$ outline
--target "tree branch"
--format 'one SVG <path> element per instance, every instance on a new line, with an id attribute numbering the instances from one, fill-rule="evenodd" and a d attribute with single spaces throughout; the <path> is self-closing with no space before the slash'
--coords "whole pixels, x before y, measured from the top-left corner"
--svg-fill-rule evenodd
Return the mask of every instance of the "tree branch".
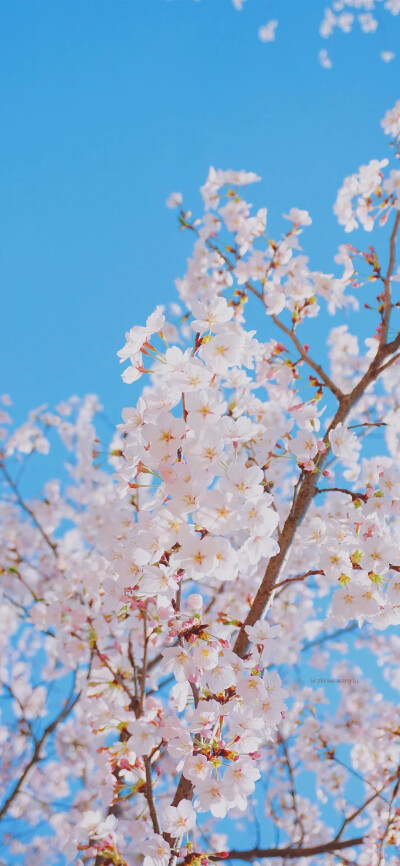
<path id="1" fill-rule="evenodd" d="M 248 850 L 241 851 L 237 850 L 232 850 L 226 853 L 212 855 L 212 860 L 217 861 L 224 859 L 250 861 L 262 859 L 275 858 L 283 858 L 288 860 L 292 860 L 303 857 L 312 857 L 320 854 L 329 853 L 333 853 L 336 851 L 358 846 L 363 843 L 363 837 L 358 837 L 353 839 L 339 841 L 335 840 L 313 846 L 300 847 L 270 848 L 255 848 Z"/>
<path id="2" fill-rule="evenodd" d="M 395 220 L 390 238 L 390 253 L 388 269 L 384 282 L 384 308 L 381 333 L 380 342 L 380 347 L 385 345 L 389 328 L 391 309 L 391 280 L 395 264 L 395 246 L 397 234 L 400 224 L 400 211 L 398 211 Z"/>
<path id="3" fill-rule="evenodd" d="M 287 745 L 285 740 L 283 737 L 281 732 L 279 730 L 279 738 L 284 754 L 290 781 L 290 791 L 292 799 L 294 812 L 295 812 L 295 824 L 297 824 L 300 830 L 300 839 L 298 840 L 301 846 L 305 833 L 300 813 L 298 808 L 297 797 L 295 786 L 294 774 Z"/>
<path id="4" fill-rule="evenodd" d="M 272 315 L 271 317 L 275 325 L 279 328 L 291 339 L 304 362 L 308 364 L 339 401 L 343 398 L 343 392 L 335 384 L 325 372 L 321 365 L 312 360 L 304 347 L 300 342 L 297 337 L 294 330 L 289 329 L 284 323 L 280 321 L 276 315 Z"/>
<path id="5" fill-rule="evenodd" d="M 149 756 L 144 756 L 144 762 L 146 777 L 146 790 L 145 794 L 148 805 L 154 833 L 160 834 L 160 827 L 156 809 L 154 799 L 151 775 L 151 765 Z"/>
<path id="6" fill-rule="evenodd" d="M 24 782 L 33 766 L 43 759 L 41 755 L 41 749 L 48 737 L 53 733 L 56 728 L 69 714 L 73 709 L 79 699 L 81 692 L 78 693 L 72 701 L 72 697 L 75 686 L 75 677 L 73 687 L 66 704 L 57 716 L 45 729 L 41 737 L 36 741 L 34 750 L 31 759 L 25 767 L 14 788 L 4 803 L 0 810 L 0 821 L 4 818 L 10 807 L 20 790 Z"/>
<path id="7" fill-rule="evenodd" d="M 296 582 L 304 581 L 307 577 L 315 575 L 323 575 L 324 573 L 323 569 L 313 570 L 311 569 L 302 575 L 284 579 L 284 580 L 279 583 L 275 584 L 275 589 L 281 588 L 290 584 Z"/>
<path id="8" fill-rule="evenodd" d="M 359 492 L 353 492 L 345 488 L 335 487 L 330 488 L 316 488 L 315 495 L 333 492 L 338 492 L 343 493 L 351 497 L 353 501 L 361 500 L 365 502 L 367 501 L 366 495 Z"/>
<path id="9" fill-rule="evenodd" d="M 20 493 L 16 484 L 12 479 L 7 470 L 4 463 L 0 462 L 0 468 L 9 485 L 12 489 L 20 506 L 30 517 L 42 536 L 46 543 L 52 551 L 55 556 L 57 556 L 57 545 L 52 541 L 39 522 L 34 513 L 24 501 Z"/>
<path id="10" fill-rule="evenodd" d="M 335 840 L 339 840 L 343 832 L 347 825 L 353 821 L 366 807 L 368 805 L 381 795 L 381 792 L 384 790 L 385 786 L 382 786 L 380 790 L 377 791 L 372 795 L 357 809 L 344 819 L 341 827 L 336 835 Z"/>

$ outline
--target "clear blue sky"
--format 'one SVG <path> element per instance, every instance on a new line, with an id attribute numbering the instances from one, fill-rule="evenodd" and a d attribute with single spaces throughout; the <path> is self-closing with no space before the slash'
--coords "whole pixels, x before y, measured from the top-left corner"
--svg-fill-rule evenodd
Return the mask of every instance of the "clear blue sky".
<path id="1" fill-rule="evenodd" d="M 198 191 L 210 166 L 254 169 L 264 180 L 251 189 L 251 201 L 269 206 L 269 235 L 280 234 L 282 212 L 293 205 L 308 208 L 316 221 L 304 238 L 314 266 L 329 272 L 336 246 L 344 238 L 332 215 L 332 204 L 343 177 L 371 158 L 386 156 L 387 142 L 379 128 L 380 117 L 400 97 L 400 57 L 390 64 L 381 62 L 378 51 L 400 45 L 400 21 L 379 10 L 381 26 L 376 35 L 339 35 L 326 42 L 335 67 L 325 72 L 315 60 L 322 43 L 317 33 L 324 0 L 249 0 L 239 14 L 228 0 L 95 0 L 3 2 L 0 9 L 1 221 L 0 275 L 2 291 L 1 390 L 11 393 L 16 417 L 21 420 L 29 409 L 43 403 L 54 404 L 74 393 L 98 392 L 111 419 L 119 422 L 121 406 L 132 404 L 133 392 L 119 380 L 121 369 L 115 355 L 129 326 L 143 321 L 155 304 L 174 297 L 174 278 L 183 273 L 190 245 L 177 229 L 174 215 L 163 206 L 170 190 L 182 190 L 185 203 L 194 210 L 200 206 Z M 257 37 L 258 27 L 274 16 L 280 20 L 275 44 L 262 44 Z"/>

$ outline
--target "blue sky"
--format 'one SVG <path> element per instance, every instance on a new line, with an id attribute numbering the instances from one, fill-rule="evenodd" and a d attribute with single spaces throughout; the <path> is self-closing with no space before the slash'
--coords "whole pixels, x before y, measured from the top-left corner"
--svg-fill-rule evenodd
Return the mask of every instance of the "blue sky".
<path id="1" fill-rule="evenodd" d="M 315 222 L 303 238 L 313 266 L 329 272 L 337 244 L 345 238 L 332 215 L 332 204 L 343 177 L 374 156 L 386 156 L 388 144 L 379 127 L 380 118 L 400 95 L 399 59 L 384 65 L 378 53 L 399 43 L 400 21 L 379 9 L 380 27 L 375 35 L 340 34 L 323 44 L 317 30 L 325 2 L 314 0 L 249 0 L 239 14 L 228 0 L 95 0 L 38 0 L 2 3 L 0 13 L 0 75 L 2 128 L 0 162 L 2 180 L 0 277 L 2 288 L 1 390 L 12 394 L 16 419 L 22 420 L 29 409 L 43 403 L 54 404 L 72 394 L 98 393 L 113 421 L 119 422 L 121 406 L 132 404 L 133 392 L 120 381 L 121 370 L 115 353 L 124 343 L 124 332 L 135 323 L 142 323 L 155 304 L 174 298 L 174 278 L 184 272 L 190 241 L 178 232 L 174 216 L 163 204 L 170 190 L 183 190 L 185 204 L 195 211 L 201 206 L 198 191 L 210 166 L 252 169 L 262 176 L 262 183 L 252 187 L 250 201 L 268 206 L 270 236 L 282 231 L 281 213 L 295 205 L 309 209 Z M 280 20 L 275 44 L 262 44 L 257 37 L 258 27 L 275 16 Z M 333 70 L 322 70 L 315 58 L 322 45 L 328 47 L 334 63 Z"/>

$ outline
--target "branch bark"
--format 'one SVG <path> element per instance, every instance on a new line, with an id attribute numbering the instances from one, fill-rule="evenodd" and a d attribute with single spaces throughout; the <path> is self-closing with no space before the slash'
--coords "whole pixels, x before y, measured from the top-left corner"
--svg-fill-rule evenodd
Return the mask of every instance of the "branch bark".
<path id="1" fill-rule="evenodd" d="M 249 861 L 264 859 L 284 858 L 287 860 L 292 860 L 303 857 L 312 857 L 320 854 L 331 853 L 353 847 L 360 846 L 363 842 L 363 837 L 359 837 L 340 841 L 334 840 L 314 846 L 275 848 L 255 848 L 241 851 L 235 850 L 228 852 L 228 857 L 224 851 L 221 855 L 216 854 L 211 856 L 213 860 L 218 861 L 223 859 Z"/>

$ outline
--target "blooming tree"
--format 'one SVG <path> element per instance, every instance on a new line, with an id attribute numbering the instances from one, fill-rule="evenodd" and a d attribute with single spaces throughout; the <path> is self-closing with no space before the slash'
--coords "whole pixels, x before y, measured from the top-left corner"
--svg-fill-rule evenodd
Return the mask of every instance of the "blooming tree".
<path id="1" fill-rule="evenodd" d="M 381 226 L 382 243 L 358 247 L 343 242 L 335 258 L 336 274 L 312 270 L 299 242 L 312 217 L 295 207 L 286 215 L 287 231 L 275 241 L 267 231 L 267 209 L 253 210 L 242 191 L 260 179 L 252 172 L 211 170 L 202 189 L 205 213 L 194 219 L 175 192 L 167 204 L 178 208 L 180 228 L 195 241 L 185 276 L 176 281 L 181 303 L 153 311 L 144 326 L 132 326 L 119 353 L 125 383 L 145 382 L 135 405 L 125 409 L 109 444 L 100 443 L 95 425 L 99 404 L 94 396 L 34 411 L 20 428 L 11 427 L 7 397 L 2 404 L 1 596 L 3 717 L 1 726 L 3 863 L 56 864 L 175 866 L 176 862 L 201 866 L 224 859 L 299 864 L 397 866 L 400 840 L 400 730 L 396 703 L 367 678 L 376 663 L 394 689 L 399 689 L 400 638 L 393 629 L 400 621 L 400 345 L 395 248 L 400 221 L 400 171 L 384 160 L 371 162 L 343 182 L 334 209 L 344 232 Z M 45 454 L 57 436 L 68 453 L 67 479 L 47 482 L 40 496 L 28 500 L 23 493 L 23 469 L 34 453 Z M 362 347 L 346 323 L 335 324 L 326 336 L 327 360 L 322 346 L 326 308 L 332 317 L 344 310 L 373 323 Z M 396 155 L 400 138 L 400 101 L 382 120 Z"/>

